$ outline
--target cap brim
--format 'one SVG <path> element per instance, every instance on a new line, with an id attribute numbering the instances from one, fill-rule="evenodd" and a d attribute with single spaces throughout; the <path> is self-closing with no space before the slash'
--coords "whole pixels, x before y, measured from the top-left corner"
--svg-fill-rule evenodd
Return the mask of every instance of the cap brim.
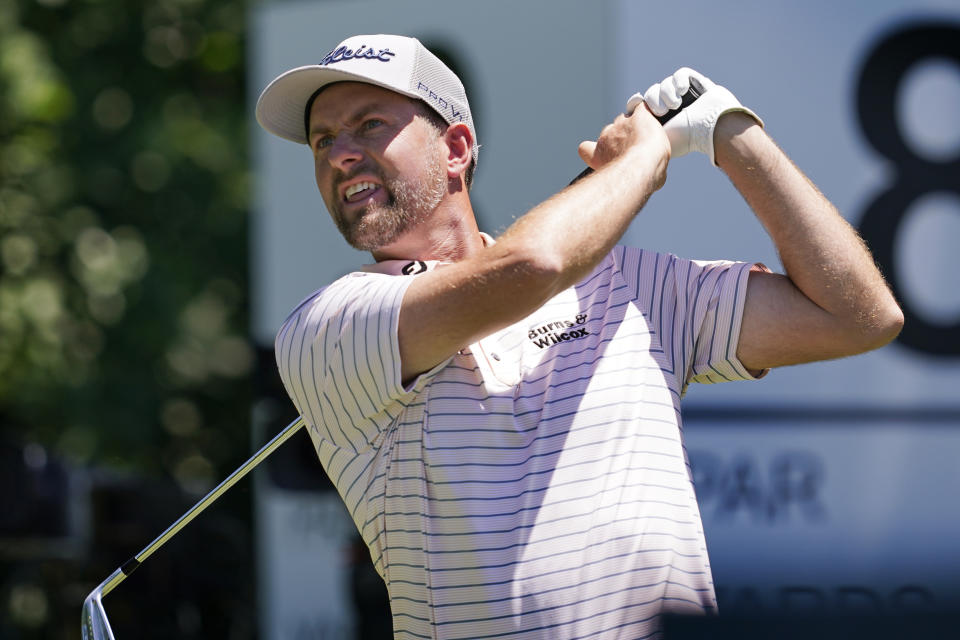
<path id="1" fill-rule="evenodd" d="M 365 76 L 333 69 L 317 65 L 309 65 L 290 70 L 274 79 L 261 93 L 256 106 L 256 120 L 267 131 L 282 138 L 303 144 L 308 142 L 305 129 L 305 110 L 308 99 L 319 89 L 334 82 L 353 81 L 376 85 L 407 96 L 419 99 L 419 96 L 373 80 Z"/>

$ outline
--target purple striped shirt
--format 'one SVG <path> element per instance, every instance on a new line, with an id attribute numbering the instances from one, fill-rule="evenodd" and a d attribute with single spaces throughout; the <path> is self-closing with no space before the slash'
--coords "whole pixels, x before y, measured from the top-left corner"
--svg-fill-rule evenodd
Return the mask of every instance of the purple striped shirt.
<path id="1" fill-rule="evenodd" d="M 403 265 L 390 263 L 348 275 L 311 296 L 293 311 L 276 338 L 276 354 L 281 377 L 293 402 L 306 419 L 321 462 L 345 502 L 389 591 L 396 638 L 643 638 L 659 634 L 659 614 L 714 611 L 716 604 L 703 531 L 682 436 L 679 401 L 689 383 L 753 378 L 735 356 L 750 263 L 692 261 L 618 246 L 588 277 L 523 320 L 469 346 L 404 387 L 401 381 L 397 326 L 402 297 L 413 276 L 392 275 Z"/>

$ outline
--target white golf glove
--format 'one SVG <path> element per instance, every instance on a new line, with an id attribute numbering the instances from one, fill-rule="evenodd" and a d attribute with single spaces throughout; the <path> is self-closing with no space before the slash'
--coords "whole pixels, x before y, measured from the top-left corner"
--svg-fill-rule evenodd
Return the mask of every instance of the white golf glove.
<path id="1" fill-rule="evenodd" d="M 708 156 L 712 164 L 716 165 L 714 150 L 714 130 L 721 115 L 733 111 L 741 111 L 753 117 L 762 128 L 764 122 L 751 110 L 743 106 L 731 92 L 692 69 L 683 67 L 659 83 L 654 84 L 643 93 L 636 93 L 628 99 L 626 113 L 630 114 L 643 101 L 655 116 L 660 116 L 681 105 L 681 98 L 689 89 L 691 76 L 702 85 L 704 92 L 696 101 L 684 108 L 663 126 L 673 149 L 670 157 L 675 158 L 697 150 Z"/>

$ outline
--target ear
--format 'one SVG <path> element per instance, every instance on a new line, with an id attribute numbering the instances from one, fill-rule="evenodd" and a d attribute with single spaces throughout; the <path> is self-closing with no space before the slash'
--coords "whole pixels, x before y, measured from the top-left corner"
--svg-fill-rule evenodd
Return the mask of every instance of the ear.
<path id="1" fill-rule="evenodd" d="M 456 123 L 447 127 L 444 138 L 448 151 L 447 161 L 448 177 L 453 178 L 463 175 L 472 162 L 473 136 L 468 126 L 462 123 Z"/>

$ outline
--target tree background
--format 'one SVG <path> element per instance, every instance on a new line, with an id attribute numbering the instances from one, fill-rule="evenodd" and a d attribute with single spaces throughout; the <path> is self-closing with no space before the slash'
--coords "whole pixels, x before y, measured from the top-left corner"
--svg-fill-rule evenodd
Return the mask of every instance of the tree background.
<path id="1" fill-rule="evenodd" d="M 244 67 L 246 5 L 240 0 L 6 0 L 0 3 L 0 478 L 3 482 L 0 516 L 0 638 L 77 638 L 83 597 L 248 456 L 255 352 L 247 336 L 247 230 L 249 187 L 247 129 L 255 124 L 246 102 Z M 250 489 L 237 487 L 104 601 L 118 637 L 253 637 Z"/>

